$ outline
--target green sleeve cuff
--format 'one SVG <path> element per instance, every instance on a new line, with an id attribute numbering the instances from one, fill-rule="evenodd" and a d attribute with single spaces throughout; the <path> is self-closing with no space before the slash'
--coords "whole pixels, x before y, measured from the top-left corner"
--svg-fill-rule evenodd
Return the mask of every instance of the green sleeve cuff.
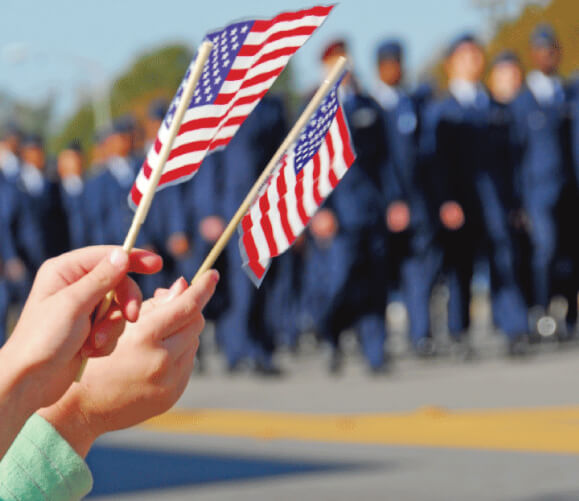
<path id="1" fill-rule="evenodd" d="M 0 463 L 0 501 L 22 500 L 65 501 L 79 500 L 88 494 L 92 488 L 93 480 L 89 468 L 85 462 L 50 424 L 35 413 L 27 422 Z"/>

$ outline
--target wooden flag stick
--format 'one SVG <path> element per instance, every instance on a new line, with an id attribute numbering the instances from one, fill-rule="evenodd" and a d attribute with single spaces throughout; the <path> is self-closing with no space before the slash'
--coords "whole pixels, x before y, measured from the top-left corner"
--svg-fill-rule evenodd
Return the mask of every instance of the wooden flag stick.
<path id="1" fill-rule="evenodd" d="M 273 172 L 285 152 L 298 138 L 302 130 L 307 124 L 311 117 L 320 105 L 322 101 L 343 73 L 347 60 L 345 57 L 340 57 L 331 70 L 327 77 L 318 89 L 297 121 L 285 139 L 271 159 L 231 220 L 220 237 L 215 244 L 197 272 L 192 281 L 193 282 L 202 274 L 210 269 L 218 258 L 233 235 L 237 227 L 246 213 L 250 208 L 261 187 Z"/>
<path id="2" fill-rule="evenodd" d="M 163 143 L 159 155 L 159 160 L 152 170 L 146 189 L 138 206 L 123 244 L 123 248 L 128 254 L 133 249 L 141 228 L 148 214 L 159 182 L 184 116 L 192 99 L 194 91 L 199 81 L 205 64 L 209 56 L 213 46 L 212 42 L 206 41 L 200 46 L 197 57 L 170 126 L 167 139 Z M 110 307 L 114 297 L 114 291 L 110 291 L 100 304 L 95 317 L 96 321 L 102 319 Z M 81 367 L 77 375 L 76 381 L 80 381 L 88 359 L 83 359 Z"/>

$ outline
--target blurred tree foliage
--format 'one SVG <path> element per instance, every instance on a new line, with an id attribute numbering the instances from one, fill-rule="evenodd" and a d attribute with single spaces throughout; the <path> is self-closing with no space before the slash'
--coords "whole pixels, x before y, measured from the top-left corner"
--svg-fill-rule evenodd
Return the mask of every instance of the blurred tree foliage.
<path id="1" fill-rule="evenodd" d="M 562 58 L 560 72 L 566 78 L 579 68 L 579 0 L 554 0 L 544 8 L 536 5 L 530 5 L 525 8 L 518 19 L 502 23 L 498 28 L 495 36 L 487 47 L 490 58 L 494 57 L 497 53 L 506 48 L 511 49 L 518 53 L 527 69 L 532 67 L 529 51 L 529 38 L 536 25 L 540 23 L 548 23 L 553 26 L 559 38 L 562 49 Z"/>
<path id="2" fill-rule="evenodd" d="M 516 52 L 521 58 L 526 69 L 532 68 L 529 47 L 529 37 L 538 23 L 547 23 L 552 25 L 558 35 L 562 49 L 562 59 L 560 71 L 564 77 L 568 77 L 574 72 L 579 70 L 579 0 L 552 0 L 548 5 L 542 6 L 534 4 L 527 5 L 516 19 L 504 20 L 494 29 L 494 35 L 486 47 L 489 62 L 502 50 L 510 49 Z M 446 79 L 442 55 L 439 55 L 427 72 L 432 75 L 442 88 L 446 87 Z"/>
<path id="3" fill-rule="evenodd" d="M 150 101 L 157 98 L 172 99 L 193 55 L 192 50 L 182 45 L 175 45 L 154 50 L 139 57 L 130 68 L 113 83 L 110 93 L 112 119 L 130 112 L 138 120 L 142 120 L 146 115 Z M 90 102 L 85 102 L 67 122 L 60 133 L 51 139 L 50 148 L 51 152 L 57 152 L 73 139 L 78 138 L 82 142 L 84 150 L 89 152 L 94 140 L 95 126 L 93 108 Z M 291 65 L 288 65 L 275 82 L 272 91 L 282 97 L 291 116 L 299 105 L 300 99 L 295 92 Z"/>
<path id="4" fill-rule="evenodd" d="M 112 84 L 110 91 L 110 101 L 112 117 L 114 118 L 130 112 L 139 120 L 145 117 L 151 99 L 162 98 L 171 99 L 181 81 L 193 54 L 191 49 L 183 45 L 172 45 L 151 51 L 140 56 L 127 71 Z M 90 102 L 85 102 L 67 122 L 59 133 L 50 142 L 50 148 L 53 152 L 58 151 L 73 139 L 78 138 L 87 152 L 93 144 L 95 129 L 95 124 L 93 110 Z"/>

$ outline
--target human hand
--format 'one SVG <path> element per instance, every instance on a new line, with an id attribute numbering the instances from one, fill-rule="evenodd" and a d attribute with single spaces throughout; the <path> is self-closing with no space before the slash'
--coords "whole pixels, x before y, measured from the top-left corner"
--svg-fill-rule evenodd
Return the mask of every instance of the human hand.
<path id="1" fill-rule="evenodd" d="M 447 201 L 440 206 L 440 211 L 439 215 L 442 223 L 447 229 L 455 231 L 459 229 L 464 225 L 465 221 L 465 216 L 464 212 L 462 208 L 457 202 L 453 201 Z"/>
<path id="2" fill-rule="evenodd" d="M 410 211 L 408 205 L 404 202 L 400 201 L 392 202 L 387 209 L 386 216 L 386 223 L 389 230 L 394 233 L 399 233 L 405 231 L 408 227 L 410 223 Z"/>
<path id="3" fill-rule="evenodd" d="M 106 246 L 97 246 L 77 250 L 46 261 L 39 270 L 28 298 L 15 329 L 0 353 L 2 371 L 14 375 L 23 384 L 22 394 L 26 396 L 27 412 L 31 413 L 40 407 L 47 406 L 58 400 L 72 383 L 81 365 L 82 356 L 103 356 L 111 351 L 124 327 L 125 319 L 133 322 L 137 320 L 142 298 L 138 287 L 126 272 L 151 273 L 158 272 L 162 265 L 159 257 L 145 251 L 134 250 L 129 257 L 120 247 Z M 109 290 L 114 290 L 116 302 L 104 318 L 92 325 L 92 315 L 95 308 Z"/>
<path id="4" fill-rule="evenodd" d="M 40 410 L 39 414 L 52 423 L 55 427 L 81 455 L 85 455 L 96 438 L 107 432 L 132 426 L 168 410 L 177 400 L 185 389 L 194 365 L 194 358 L 199 345 L 199 336 L 204 326 L 203 309 L 213 294 L 219 278 L 217 271 L 210 271 L 203 274 L 190 288 L 183 278 L 177 280 L 169 290 L 158 290 L 153 298 L 143 304 L 139 320 L 133 324 L 128 324 L 115 349 L 109 356 L 90 361 L 80 383 L 71 387 L 61 400 L 49 408 Z"/>
<path id="5" fill-rule="evenodd" d="M 310 228 L 315 238 L 322 241 L 329 241 L 334 238 L 338 230 L 338 222 L 332 210 L 328 209 L 320 209 L 312 218 Z"/>
<path id="6" fill-rule="evenodd" d="M 217 241 L 223 232 L 225 228 L 225 222 L 221 217 L 217 216 L 208 216 L 201 221 L 199 225 L 199 230 L 202 237 L 208 242 L 213 243 Z"/>

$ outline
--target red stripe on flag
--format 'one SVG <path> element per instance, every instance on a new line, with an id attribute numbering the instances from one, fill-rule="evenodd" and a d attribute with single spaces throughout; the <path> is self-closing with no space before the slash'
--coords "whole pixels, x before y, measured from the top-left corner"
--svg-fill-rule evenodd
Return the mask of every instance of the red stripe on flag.
<path id="1" fill-rule="evenodd" d="M 344 146 L 344 151 L 343 156 L 346 164 L 348 169 L 355 160 L 355 155 L 352 149 L 348 127 L 345 121 L 341 106 L 339 106 L 336 116 L 342 142 Z"/>
<path id="2" fill-rule="evenodd" d="M 288 213 L 287 203 L 285 198 L 281 198 L 278 204 L 279 209 L 282 228 L 287 239 L 290 245 L 295 241 L 296 236 L 294 235 L 290 225 L 288 216 L 289 212 Z"/>
<path id="3" fill-rule="evenodd" d="M 188 164 L 164 173 L 161 178 L 159 185 L 161 185 L 169 183 L 184 177 L 190 176 L 191 175 L 198 170 L 201 165 L 201 162 L 196 162 L 198 163 Z"/>
<path id="4" fill-rule="evenodd" d="M 291 30 L 279 31 L 273 33 L 266 39 L 262 43 L 253 45 L 245 45 L 239 50 L 238 56 L 248 57 L 256 55 L 265 45 L 283 39 L 298 36 L 307 36 L 314 32 L 317 26 L 305 26 L 292 29 Z M 297 48 L 292 49 L 297 51 Z"/>
<path id="5" fill-rule="evenodd" d="M 268 247 L 270 256 L 275 256 L 278 254 L 277 247 L 277 243 L 276 243 L 270 218 L 267 212 L 261 220 L 261 226 L 263 230 Z"/>
<path id="6" fill-rule="evenodd" d="M 244 233 L 243 238 L 243 245 L 247 254 L 248 258 L 250 262 L 254 261 L 257 262 L 259 258 L 258 251 L 253 238 L 252 232 L 247 232 L 249 233 Z"/>
<path id="7" fill-rule="evenodd" d="M 252 219 L 250 213 L 247 213 L 243 218 L 241 223 L 242 229 L 245 232 L 249 231 L 253 224 Z"/>
<path id="8" fill-rule="evenodd" d="M 303 193 L 304 194 L 303 180 L 303 176 L 304 168 L 296 175 L 297 183 L 295 189 L 297 204 L 297 208 L 298 214 L 304 226 L 308 223 L 309 219 L 305 210 Z"/>
<path id="9" fill-rule="evenodd" d="M 262 32 L 267 30 L 272 25 L 279 22 L 282 22 L 298 20 L 308 16 L 327 16 L 334 6 L 335 5 L 329 6 L 318 6 L 308 9 L 304 9 L 300 11 L 288 13 L 282 13 L 272 19 L 273 20 L 268 21 L 256 20 L 251 29 L 252 32 Z"/>
<path id="10" fill-rule="evenodd" d="M 177 157 L 185 154 L 194 152 L 198 151 L 202 151 L 208 148 L 210 144 L 210 140 L 199 141 L 191 142 L 184 144 L 176 148 L 173 148 L 168 158 L 168 162 L 169 161 Z"/>
<path id="11" fill-rule="evenodd" d="M 205 117 L 207 118 L 194 119 L 187 122 L 183 122 L 179 130 L 178 135 L 198 129 L 215 127 L 219 125 L 221 117 Z"/>
<path id="12" fill-rule="evenodd" d="M 264 275 L 266 270 L 265 269 L 259 262 L 255 261 L 248 261 L 248 266 L 255 276 L 260 280 L 262 279 Z"/>
<path id="13" fill-rule="evenodd" d="M 131 189 L 131 198 L 133 202 L 137 207 L 142 199 L 142 195 L 139 191 L 136 186 L 136 184 L 134 184 Z"/>
<path id="14" fill-rule="evenodd" d="M 334 164 L 335 152 L 332 137 L 331 128 L 326 135 L 326 144 L 328 149 L 329 161 L 330 166 L 328 178 L 333 190 L 339 182 L 339 181 L 333 168 Z"/>
<path id="15" fill-rule="evenodd" d="M 314 200 L 317 206 L 320 206 L 323 201 L 323 197 L 321 196 L 319 191 L 318 184 L 316 181 L 320 176 L 321 166 L 319 155 L 319 151 L 314 155 L 313 159 L 313 174 L 312 172 L 313 180 L 312 178 L 313 184 L 313 194 Z"/>

